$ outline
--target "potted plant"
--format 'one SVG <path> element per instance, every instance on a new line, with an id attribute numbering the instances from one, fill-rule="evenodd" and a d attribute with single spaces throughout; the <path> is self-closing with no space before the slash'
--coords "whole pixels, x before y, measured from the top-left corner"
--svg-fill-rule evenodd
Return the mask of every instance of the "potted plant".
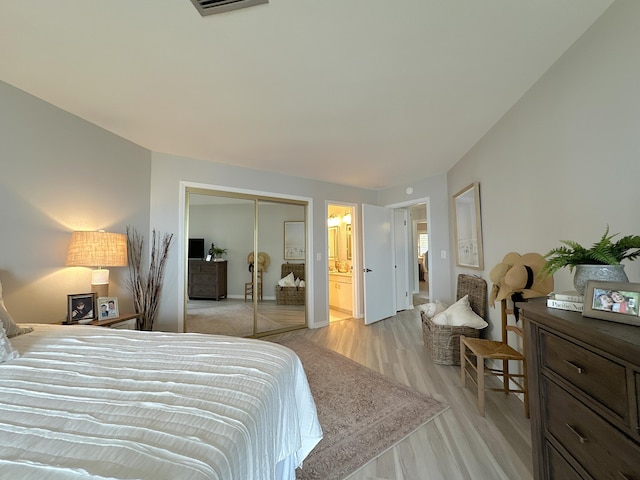
<path id="1" fill-rule="evenodd" d="M 574 241 L 566 240 L 561 241 L 564 245 L 551 250 L 545 255 L 546 263 L 541 272 L 547 275 L 551 275 L 563 267 L 568 267 L 571 273 L 575 267 L 574 286 L 579 293 L 584 294 L 587 280 L 614 281 L 629 282 L 624 270 L 623 260 L 633 260 L 640 256 L 640 235 L 629 235 L 622 237 L 615 241 L 614 240 L 620 233 L 610 234 L 608 226 L 598 242 L 594 243 L 589 249 Z"/>
<path id="2" fill-rule="evenodd" d="M 223 248 L 217 247 L 212 243 L 212 245 L 209 251 L 209 254 L 213 256 L 213 257 L 215 261 L 216 259 L 221 260 L 222 256 L 223 255 L 227 253 L 227 249 Z"/>

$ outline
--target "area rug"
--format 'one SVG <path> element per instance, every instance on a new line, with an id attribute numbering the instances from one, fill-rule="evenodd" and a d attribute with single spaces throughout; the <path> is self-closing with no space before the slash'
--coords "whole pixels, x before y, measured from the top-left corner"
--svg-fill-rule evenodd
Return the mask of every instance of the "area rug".
<path id="1" fill-rule="evenodd" d="M 248 336 L 253 334 L 253 304 L 236 303 L 232 304 L 202 308 L 188 309 L 186 323 L 186 331 L 190 333 L 198 333 L 215 334 L 237 336 Z M 280 324 L 271 320 L 264 316 L 258 313 L 258 331 L 267 331 L 282 328 Z"/>
<path id="2" fill-rule="evenodd" d="M 297 480 L 341 480 L 352 474 L 448 408 L 445 404 L 396 382 L 341 355 L 307 340 L 294 338 L 278 342 L 295 351 L 302 361 L 316 405 L 324 437 L 296 472 Z"/>

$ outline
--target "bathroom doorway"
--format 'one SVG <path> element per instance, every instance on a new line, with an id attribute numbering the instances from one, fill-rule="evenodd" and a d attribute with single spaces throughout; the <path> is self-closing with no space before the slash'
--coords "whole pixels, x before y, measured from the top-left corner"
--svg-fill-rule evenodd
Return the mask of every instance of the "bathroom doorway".
<path id="1" fill-rule="evenodd" d="M 328 214 L 327 223 L 327 246 L 328 282 L 329 321 L 334 322 L 352 318 L 354 314 L 354 280 L 353 275 L 355 254 L 352 230 L 352 221 L 354 217 L 354 207 L 350 205 L 338 204 L 329 204 L 327 210 Z"/>

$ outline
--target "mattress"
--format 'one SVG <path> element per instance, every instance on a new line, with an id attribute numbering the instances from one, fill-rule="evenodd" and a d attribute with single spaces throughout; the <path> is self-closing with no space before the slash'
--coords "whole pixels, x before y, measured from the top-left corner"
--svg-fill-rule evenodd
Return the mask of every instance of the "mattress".
<path id="1" fill-rule="evenodd" d="M 20 357 L 0 365 L 0 477 L 20 479 L 213 479 L 236 480 L 294 478 L 294 471 L 322 437 L 314 402 L 300 361 L 294 352 L 283 346 L 264 341 L 212 335 L 130 331 L 87 326 L 33 325 L 34 332 L 11 339 L 11 345 L 20 352 Z"/>

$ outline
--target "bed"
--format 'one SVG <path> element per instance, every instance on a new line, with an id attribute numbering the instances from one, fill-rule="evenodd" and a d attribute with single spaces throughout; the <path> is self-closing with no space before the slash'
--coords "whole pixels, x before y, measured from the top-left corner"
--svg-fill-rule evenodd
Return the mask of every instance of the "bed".
<path id="1" fill-rule="evenodd" d="M 200 479 L 295 479 L 295 470 L 322 437 L 314 402 L 300 361 L 294 352 L 280 345 L 264 341 L 212 335 L 113 330 L 99 327 L 32 324 L 33 331 L 9 339 L 10 345 L 20 356 L 0 364 L 0 477 L 20 479 Z"/>

